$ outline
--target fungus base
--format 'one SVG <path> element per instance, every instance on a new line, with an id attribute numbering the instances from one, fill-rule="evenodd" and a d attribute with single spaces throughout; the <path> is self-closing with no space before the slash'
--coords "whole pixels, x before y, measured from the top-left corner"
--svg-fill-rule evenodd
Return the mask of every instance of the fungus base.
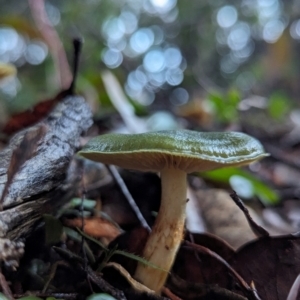
<path id="1" fill-rule="evenodd" d="M 154 226 L 145 247 L 143 255 L 148 261 L 160 268 L 161 269 L 155 269 L 140 263 L 139 263 L 135 274 L 135 278 L 154 291 L 159 293 L 165 282 L 169 272 L 173 264 L 174 260 L 182 239 L 184 227 L 185 218 L 187 185 L 186 180 L 186 173 L 180 170 L 172 168 L 161 170 L 161 175 L 162 193 L 160 210 Z"/>

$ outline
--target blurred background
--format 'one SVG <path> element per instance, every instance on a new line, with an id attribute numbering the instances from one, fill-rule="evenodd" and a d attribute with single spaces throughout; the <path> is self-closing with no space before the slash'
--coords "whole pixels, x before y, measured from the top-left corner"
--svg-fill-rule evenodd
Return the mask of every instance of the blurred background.
<path id="1" fill-rule="evenodd" d="M 13 64 L 17 69 L 17 75 L 0 80 L 1 106 L 9 114 L 26 109 L 35 103 L 52 96 L 62 88 L 68 86 L 71 76 L 67 66 L 64 66 L 64 55 L 60 41 L 65 49 L 69 62 L 72 58 L 72 38 L 80 36 L 84 39 L 84 44 L 77 90 L 96 103 L 99 115 L 111 108 L 110 102 L 102 83 L 101 72 L 109 68 L 117 77 L 126 94 L 135 106 L 138 113 L 145 114 L 157 110 L 167 110 L 183 116 L 191 116 L 203 121 L 205 127 L 211 117 L 223 126 L 236 120 L 236 108 L 242 100 L 254 95 L 258 106 L 271 106 L 270 110 L 279 116 L 292 108 L 297 108 L 300 90 L 299 79 L 300 3 L 296 1 L 262 0 L 222 1 L 144 0 L 101 0 L 73 1 L 38 0 L 34 1 L 0 0 L 0 61 Z"/>

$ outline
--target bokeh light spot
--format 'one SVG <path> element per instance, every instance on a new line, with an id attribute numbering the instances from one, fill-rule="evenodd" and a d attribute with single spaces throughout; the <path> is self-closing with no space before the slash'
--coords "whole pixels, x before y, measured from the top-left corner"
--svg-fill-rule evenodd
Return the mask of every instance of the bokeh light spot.
<path id="1" fill-rule="evenodd" d="M 234 73 L 237 69 L 239 65 L 239 64 L 233 61 L 230 55 L 226 55 L 222 57 L 220 64 L 221 71 L 228 74 Z"/>
<path id="2" fill-rule="evenodd" d="M 61 19 L 61 15 L 59 9 L 55 6 L 51 4 L 48 2 L 46 2 L 45 5 L 46 11 L 49 19 L 51 23 L 51 24 L 55 26 L 59 24 Z"/>
<path id="3" fill-rule="evenodd" d="M 130 41 L 130 45 L 132 49 L 136 52 L 140 54 L 146 52 L 152 45 L 154 41 L 154 34 L 152 30 L 148 28 L 142 28 L 138 30 L 131 36 Z"/>
<path id="4" fill-rule="evenodd" d="M 283 32 L 285 27 L 283 21 L 276 19 L 275 20 L 271 20 L 266 23 L 263 29 L 263 38 L 266 42 L 270 43 L 274 43 L 279 39 Z"/>
<path id="5" fill-rule="evenodd" d="M 47 56 L 48 52 L 48 48 L 45 43 L 38 41 L 34 42 L 33 40 L 27 47 L 25 54 L 26 55 L 24 55 L 27 62 L 33 65 L 37 65 L 42 63 L 45 59 Z"/>
<path id="6" fill-rule="evenodd" d="M 125 26 L 123 20 L 120 18 L 114 17 L 105 21 L 102 27 L 102 31 L 104 35 L 109 40 L 113 40 L 115 41 L 120 39 L 124 36 L 125 30 Z"/>
<path id="7" fill-rule="evenodd" d="M 236 9 L 235 7 L 230 5 L 226 5 L 219 9 L 217 13 L 217 22 L 220 27 L 227 28 L 232 26 L 236 23 L 238 18 L 238 14 Z"/>
<path id="8" fill-rule="evenodd" d="M 21 84 L 17 77 L 11 76 L 9 77 L 4 79 L 0 81 L 0 89 L 3 93 L 12 98 L 16 96 L 18 92 L 21 88 Z"/>
<path id="9" fill-rule="evenodd" d="M 291 24 L 290 30 L 290 34 L 294 39 L 299 40 L 300 38 L 300 19 L 296 20 Z"/>
<path id="10" fill-rule="evenodd" d="M 150 27 L 151 29 L 154 34 L 154 45 L 160 45 L 164 40 L 164 33 L 161 27 L 157 25 L 154 25 Z"/>
<path id="11" fill-rule="evenodd" d="M 151 3 L 154 7 L 158 13 L 163 14 L 169 12 L 172 8 L 176 6 L 177 1 L 175 0 L 150 0 Z"/>
<path id="12" fill-rule="evenodd" d="M 169 68 L 175 68 L 179 67 L 182 61 L 182 57 L 181 53 L 179 49 L 174 47 L 169 47 L 164 51 L 164 55 L 166 63 L 166 66 Z"/>
<path id="13" fill-rule="evenodd" d="M 254 189 L 252 184 L 251 181 L 244 177 L 239 175 L 234 175 L 230 177 L 229 182 L 233 190 L 237 192 L 239 196 L 249 199 L 249 198 L 253 197 L 254 193 Z"/>
<path id="14" fill-rule="evenodd" d="M 182 70 L 178 68 L 174 69 L 169 69 L 166 73 L 166 81 L 167 81 L 169 85 L 174 86 L 181 84 L 183 80 L 184 76 Z"/>
<path id="15" fill-rule="evenodd" d="M 17 44 L 18 40 L 18 34 L 14 29 L 7 27 L 3 27 L 1 28 L 0 29 L 0 55 L 15 48 Z"/>
<path id="16" fill-rule="evenodd" d="M 251 90 L 251 89 L 255 83 L 255 79 L 252 73 L 250 72 L 245 71 L 238 75 L 237 79 L 236 80 L 236 84 L 238 88 L 244 91 L 248 91 Z"/>
<path id="17" fill-rule="evenodd" d="M 126 34 L 130 34 L 134 32 L 136 29 L 138 24 L 138 20 L 136 15 L 133 12 L 129 11 L 122 11 L 122 12 L 119 18 L 122 22 L 124 25 L 124 30 Z"/>
<path id="18" fill-rule="evenodd" d="M 179 106 L 184 104 L 188 102 L 189 98 L 189 94 L 187 90 L 181 87 L 178 87 L 173 90 L 170 95 L 170 102 L 174 105 Z"/>
<path id="19" fill-rule="evenodd" d="M 227 43 L 230 49 L 235 50 L 240 50 L 246 46 L 251 36 L 251 33 L 250 28 L 248 24 L 243 22 L 239 22 L 233 27 L 231 29 L 227 39 Z"/>
<path id="20" fill-rule="evenodd" d="M 121 65 L 121 64 L 123 60 L 123 56 L 121 52 L 117 50 L 113 49 L 110 49 L 106 48 L 102 53 L 102 59 L 105 64 L 110 68 L 116 68 Z"/>
<path id="21" fill-rule="evenodd" d="M 149 78 L 149 82 L 155 87 L 161 87 L 166 81 L 166 73 L 165 71 L 161 71 L 161 72 L 150 73 L 148 74 Z"/>
<path id="22" fill-rule="evenodd" d="M 155 73 L 164 70 L 166 64 L 165 59 L 165 57 L 161 49 L 156 49 L 149 51 L 145 56 L 143 61 L 143 65 L 146 71 L 147 70 L 148 72 Z"/>

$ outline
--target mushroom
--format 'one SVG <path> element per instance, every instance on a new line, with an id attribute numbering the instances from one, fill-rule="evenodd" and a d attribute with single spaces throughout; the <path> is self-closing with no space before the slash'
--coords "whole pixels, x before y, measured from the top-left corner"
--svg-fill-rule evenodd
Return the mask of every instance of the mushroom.
<path id="1" fill-rule="evenodd" d="M 91 139 L 88 144 L 78 153 L 82 156 L 95 161 L 119 166 L 123 168 L 144 171 L 160 172 L 162 191 L 160 209 L 151 233 L 145 246 L 143 256 L 152 264 L 159 268 L 155 268 L 139 263 L 138 264 L 134 277 L 149 288 L 159 293 L 164 284 L 172 266 L 183 236 L 185 217 L 187 186 L 187 173 L 199 171 L 206 171 L 223 167 L 246 165 L 267 155 L 259 141 L 245 134 L 237 132 L 199 132 L 188 130 L 170 130 L 166 131 L 149 132 L 138 134 L 106 134 Z"/>

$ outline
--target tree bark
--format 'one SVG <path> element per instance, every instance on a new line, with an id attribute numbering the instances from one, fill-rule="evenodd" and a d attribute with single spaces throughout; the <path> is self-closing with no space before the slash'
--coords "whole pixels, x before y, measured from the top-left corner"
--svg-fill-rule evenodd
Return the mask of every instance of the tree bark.
<path id="1" fill-rule="evenodd" d="M 0 197 L 4 191 L 8 176 L 7 176 L 11 158 L 14 150 L 19 147 L 27 132 L 33 130 L 38 130 L 39 126 L 45 126 L 45 132 L 37 144 L 34 153 L 24 164 L 20 165 L 18 171 L 14 176 L 10 183 L 2 203 L 3 210 L 0 213 L 0 238 L 14 240 L 18 240 L 29 235 L 35 225 L 41 218 L 43 214 L 53 212 L 57 207 L 61 206 L 69 199 L 73 196 L 76 190 L 76 184 L 80 179 L 80 160 L 71 160 L 76 152 L 79 145 L 81 135 L 92 125 L 92 114 L 88 105 L 82 97 L 78 96 L 67 96 L 60 102 L 46 118 L 35 125 L 20 132 L 13 136 L 7 147 L 0 152 Z"/>

